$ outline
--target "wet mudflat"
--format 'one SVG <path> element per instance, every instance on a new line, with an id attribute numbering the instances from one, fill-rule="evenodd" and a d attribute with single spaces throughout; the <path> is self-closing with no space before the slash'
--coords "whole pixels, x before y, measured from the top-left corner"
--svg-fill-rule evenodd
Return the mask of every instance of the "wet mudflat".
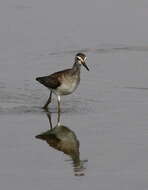
<path id="1" fill-rule="evenodd" d="M 56 2 L 37 2 L 33 1 L 19 3 L 17 0 L 1 2 L 0 11 L 1 30 L 0 37 L 0 131 L 0 185 L 3 190 L 14 189 L 53 189 L 80 189 L 123 190 L 128 189 L 133 190 L 148 189 L 148 167 L 147 163 L 148 153 L 147 149 L 148 141 L 148 77 L 147 73 L 148 67 L 147 29 L 144 20 L 146 14 L 145 3 L 141 2 L 140 7 L 137 1 L 134 8 L 127 3 L 120 5 L 113 1 L 114 7 L 117 12 L 113 12 L 113 8 L 102 1 L 92 5 L 94 10 L 91 16 L 86 13 L 90 6 L 87 1 L 83 19 L 80 12 L 74 17 L 73 7 L 76 3 L 68 4 L 71 11 L 70 18 L 67 18 L 64 5 L 56 6 Z M 41 109 L 49 95 L 48 90 L 35 81 L 36 77 L 48 74 L 69 67 L 73 64 L 75 54 L 80 51 L 84 52 L 88 58 L 89 72 L 82 68 L 81 82 L 79 87 L 73 95 L 62 97 L 62 111 L 60 115 L 60 125 L 57 124 L 58 115 L 56 107 L 57 103 L 54 97 L 50 109 L 50 113 Z M 53 21 L 54 10 L 60 8 L 64 12 L 62 17 L 57 16 Z M 88 23 L 98 15 L 98 26 L 94 23 Z M 109 27 L 109 22 L 114 23 L 114 27 Z M 106 14 L 111 18 L 103 17 L 107 8 Z M 120 22 L 116 19 L 116 15 L 120 17 Z M 73 24 L 69 24 L 69 19 L 73 20 Z M 121 12 L 126 9 L 126 16 Z M 140 21 L 131 26 L 135 20 Z M 125 18 L 126 22 L 124 22 L 124 16 L 131 19 Z M 81 2 L 78 9 L 82 7 Z M 66 0 L 62 3 L 69 3 Z M 52 123 L 52 132 L 50 118 Z"/>

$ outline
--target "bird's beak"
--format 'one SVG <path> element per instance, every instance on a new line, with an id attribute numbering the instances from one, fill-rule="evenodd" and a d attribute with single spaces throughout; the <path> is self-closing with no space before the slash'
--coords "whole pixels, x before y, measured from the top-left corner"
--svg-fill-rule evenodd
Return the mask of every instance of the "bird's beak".
<path id="1" fill-rule="evenodd" d="M 83 66 L 89 71 L 89 69 L 85 62 L 83 62 Z"/>

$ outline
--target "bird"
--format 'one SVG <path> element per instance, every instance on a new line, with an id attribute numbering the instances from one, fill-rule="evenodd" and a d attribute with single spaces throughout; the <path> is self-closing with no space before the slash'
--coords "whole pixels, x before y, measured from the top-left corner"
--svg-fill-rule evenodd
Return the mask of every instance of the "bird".
<path id="1" fill-rule="evenodd" d="M 44 106 L 43 105 L 43 109 L 47 109 L 49 104 L 51 103 L 52 95 L 54 93 L 56 95 L 58 104 L 57 108 L 59 113 L 61 110 L 60 104 L 61 100 L 61 96 L 66 95 L 68 95 L 74 92 L 77 88 L 80 82 L 80 78 L 81 66 L 82 64 L 89 72 L 89 69 L 87 65 L 86 64 L 87 57 L 86 56 L 84 53 L 77 53 L 75 56 L 74 63 L 72 67 L 71 68 L 56 72 L 50 75 L 39 77 L 36 78 L 37 81 L 46 87 L 50 90 L 50 94 L 48 99 Z"/>

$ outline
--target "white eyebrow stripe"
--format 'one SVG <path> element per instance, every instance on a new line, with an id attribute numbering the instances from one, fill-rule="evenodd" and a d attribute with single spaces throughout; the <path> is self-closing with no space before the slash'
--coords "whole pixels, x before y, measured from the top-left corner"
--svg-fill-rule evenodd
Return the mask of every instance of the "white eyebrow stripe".
<path id="1" fill-rule="evenodd" d="M 83 62 L 85 61 L 79 56 L 76 57 L 81 60 Z"/>

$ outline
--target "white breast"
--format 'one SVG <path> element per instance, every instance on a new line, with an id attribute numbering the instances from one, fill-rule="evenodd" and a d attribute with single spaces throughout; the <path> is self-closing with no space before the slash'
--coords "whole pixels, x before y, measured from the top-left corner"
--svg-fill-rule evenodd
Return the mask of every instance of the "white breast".
<path id="1" fill-rule="evenodd" d="M 78 81 L 75 81 L 71 82 L 66 82 L 62 83 L 62 85 L 58 87 L 56 91 L 61 95 L 66 95 L 70 94 L 76 89 L 78 85 Z"/>

